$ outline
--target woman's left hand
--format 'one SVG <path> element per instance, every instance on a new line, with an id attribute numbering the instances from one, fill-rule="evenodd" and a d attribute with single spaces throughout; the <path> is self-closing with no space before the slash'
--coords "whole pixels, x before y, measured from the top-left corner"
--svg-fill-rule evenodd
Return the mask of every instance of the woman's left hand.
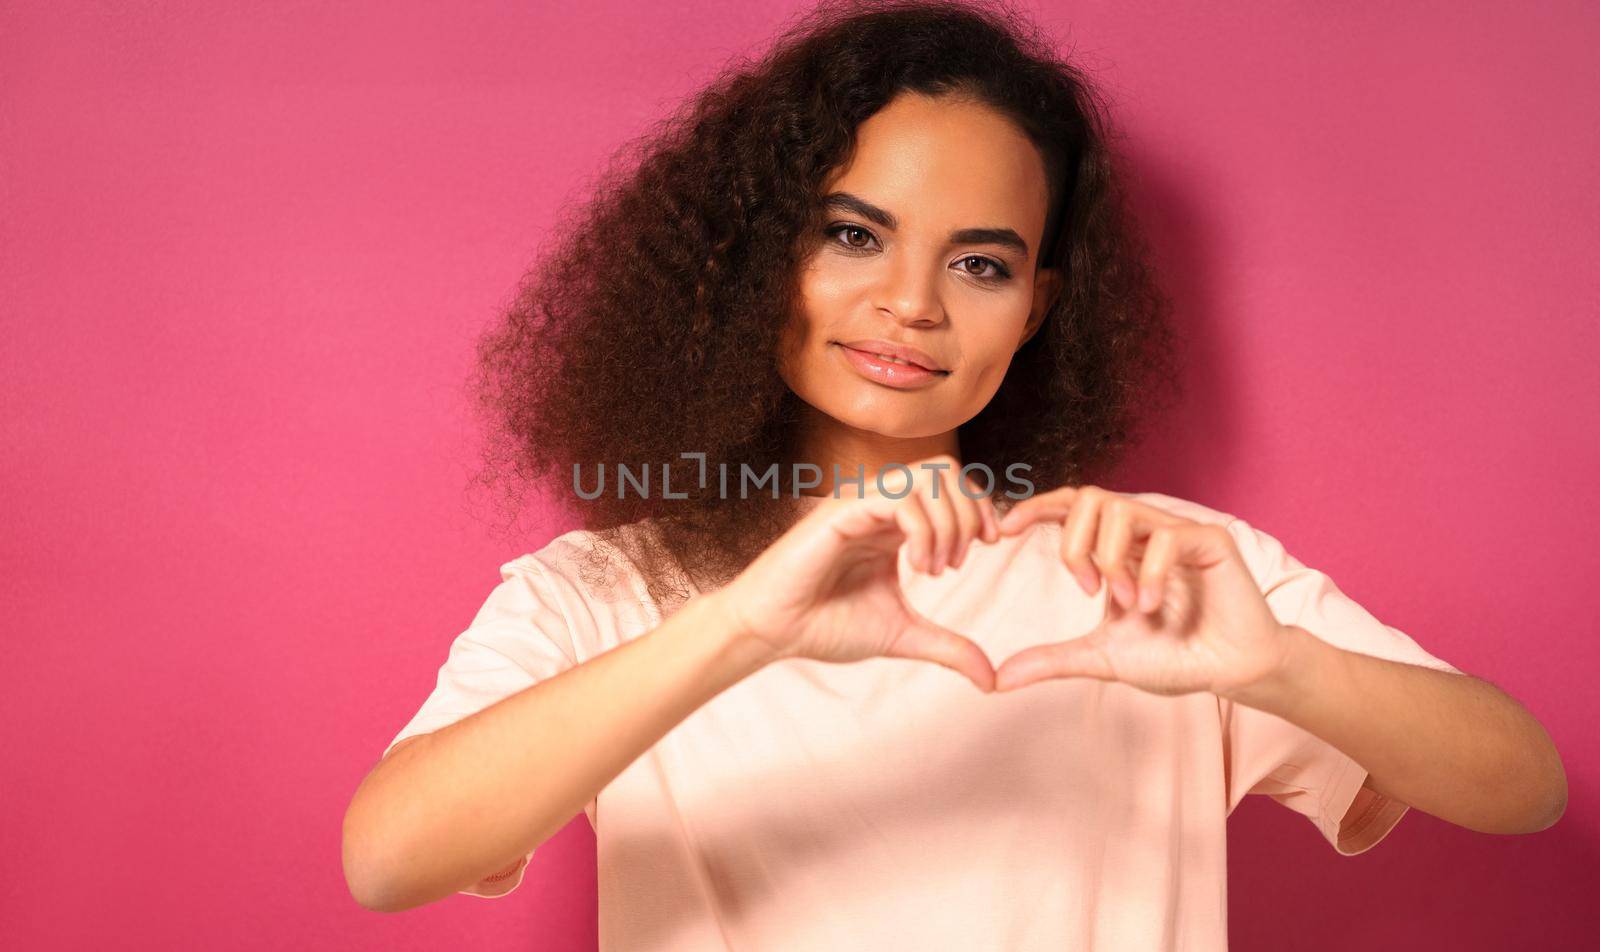
<path id="1" fill-rule="evenodd" d="M 1001 534 L 1012 535 L 1039 521 L 1063 521 L 1060 555 L 1086 592 L 1096 595 L 1102 575 L 1111 588 L 1106 597 L 1106 615 L 1094 629 L 1072 640 L 1029 647 L 1006 659 L 996 671 L 996 691 L 1010 690 L 1047 678 L 1086 677 L 1122 682 L 1162 696 L 1205 691 L 1227 696 L 1272 676 L 1284 663 L 1290 643 L 1285 627 L 1277 621 L 1227 530 L 1222 525 L 1198 523 L 1101 487 L 1089 485 L 1056 489 L 1030 497 L 1012 507 L 1001 522 Z"/>

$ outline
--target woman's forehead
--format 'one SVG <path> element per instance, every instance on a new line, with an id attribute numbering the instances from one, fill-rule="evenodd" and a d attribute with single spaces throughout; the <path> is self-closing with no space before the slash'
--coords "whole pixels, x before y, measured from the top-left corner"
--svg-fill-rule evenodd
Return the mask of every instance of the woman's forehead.
<path id="1" fill-rule="evenodd" d="M 977 103 L 903 94 L 861 124 L 851 156 L 825 183 L 824 194 L 845 191 L 891 213 L 903 227 L 1009 227 L 1036 238 L 1042 229 L 1049 194 L 1043 160 L 1035 146 L 1017 126 L 998 111 Z"/>

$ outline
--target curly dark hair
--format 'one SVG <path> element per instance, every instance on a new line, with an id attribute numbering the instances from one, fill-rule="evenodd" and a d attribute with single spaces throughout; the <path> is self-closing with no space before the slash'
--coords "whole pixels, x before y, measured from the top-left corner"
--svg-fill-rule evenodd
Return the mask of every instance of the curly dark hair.
<path id="1" fill-rule="evenodd" d="M 790 469 L 799 401 L 778 375 L 778 336 L 797 299 L 799 267 L 823 223 L 819 188 L 851 154 L 858 126 L 903 91 L 972 97 L 1011 118 L 1041 151 L 1051 196 L 1039 266 L 1064 268 L 1066 281 L 1040 329 L 1017 353 L 992 402 L 957 431 L 963 463 L 985 463 L 994 473 L 1024 461 L 1036 491 L 1099 480 L 1133 442 L 1141 421 L 1176 394 L 1171 303 L 1159 287 L 1115 174 L 1105 105 L 1079 69 L 1055 55 L 1036 29 L 1012 10 L 943 0 L 825 0 L 790 25 L 760 60 L 737 59 L 677 112 L 622 148 L 601 175 L 591 199 L 562 213 L 555 244 L 524 277 L 502 320 L 480 340 L 473 389 L 489 430 L 484 477 L 508 488 L 514 512 L 525 488 L 548 485 L 601 541 L 593 565 L 608 564 L 607 547 L 622 551 L 642 570 L 658 605 L 725 583 L 784 530 L 796 516 L 787 480 L 777 500 L 757 490 L 748 499 L 721 498 L 715 477 L 699 488 L 700 463 L 679 454 L 703 451 L 710 466 Z M 606 492 L 589 501 L 572 492 L 575 465 L 591 488 L 600 465 L 619 465 L 669 476 L 674 495 Z"/>

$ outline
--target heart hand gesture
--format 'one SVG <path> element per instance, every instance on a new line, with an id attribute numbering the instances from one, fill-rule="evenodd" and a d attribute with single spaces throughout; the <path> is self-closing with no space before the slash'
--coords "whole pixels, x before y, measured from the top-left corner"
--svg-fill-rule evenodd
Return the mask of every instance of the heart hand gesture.
<path id="1" fill-rule="evenodd" d="M 965 493 L 955 483 L 959 462 L 946 454 L 912 466 L 909 483 L 891 478 L 893 497 L 869 488 L 861 498 L 830 498 L 803 517 L 716 595 L 746 642 L 755 645 L 770 659 L 797 657 L 840 663 L 880 656 L 917 659 L 940 664 L 968 678 L 981 691 L 993 690 L 994 669 L 982 649 L 970 639 L 924 618 L 907 600 L 899 579 L 898 555 L 907 548 L 913 568 L 934 574 L 961 563 L 972 544 L 999 540 L 998 517 L 991 500 L 968 478 Z"/>
<path id="2" fill-rule="evenodd" d="M 1270 675 L 1284 663 L 1289 641 L 1224 526 L 1198 523 L 1098 486 L 1064 487 L 1034 496 L 1014 506 L 1001 521 L 1001 532 L 1010 536 L 1041 520 L 1062 520 L 1061 557 L 1087 593 L 1095 595 L 1102 575 L 1109 585 L 1104 619 L 1094 629 L 1075 639 L 1025 648 L 1004 661 L 996 671 L 996 690 L 1010 690 L 1050 677 L 1086 677 L 1126 683 L 1152 693 L 1172 696 L 1205 690 L 1225 697 Z"/>

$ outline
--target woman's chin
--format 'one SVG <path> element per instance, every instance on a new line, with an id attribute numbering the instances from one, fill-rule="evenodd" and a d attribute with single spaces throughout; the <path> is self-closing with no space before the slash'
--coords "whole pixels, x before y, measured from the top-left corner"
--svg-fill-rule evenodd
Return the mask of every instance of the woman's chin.
<path id="1" fill-rule="evenodd" d="M 940 425 L 939 419 L 926 412 L 917 412 L 915 408 L 893 407 L 868 410 L 857 409 L 849 414 L 833 417 L 834 420 L 852 429 L 891 439 L 901 439 L 906 440 L 921 439 L 945 433 L 955 427 Z"/>

